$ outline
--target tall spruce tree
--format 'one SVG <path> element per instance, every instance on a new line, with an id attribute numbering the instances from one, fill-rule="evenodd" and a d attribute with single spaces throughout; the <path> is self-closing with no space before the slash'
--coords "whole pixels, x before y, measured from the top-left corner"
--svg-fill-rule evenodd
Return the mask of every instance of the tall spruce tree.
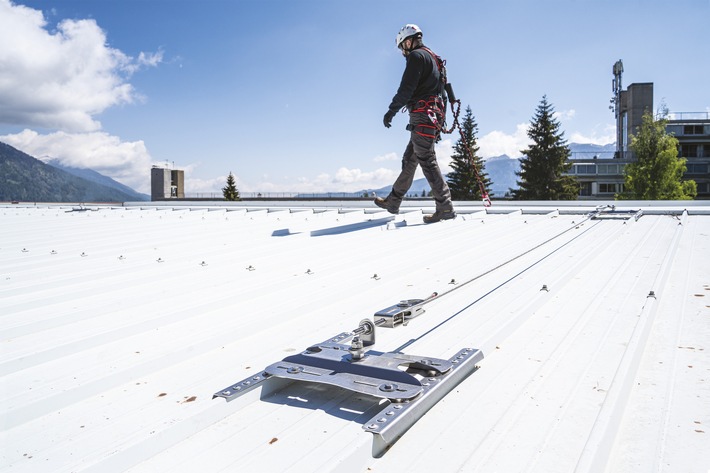
<path id="1" fill-rule="evenodd" d="M 565 174 L 573 165 L 568 161 L 570 150 L 563 137 L 564 133 L 560 131 L 560 124 L 554 117 L 554 107 L 548 102 L 545 94 L 542 99 L 531 122 L 527 135 L 534 142 L 526 149 L 520 151 L 524 155 L 521 159 L 521 170 L 516 173 L 521 179 L 517 182 L 519 189 L 511 189 L 514 199 L 521 200 L 574 200 L 578 197 L 579 187 L 575 177 Z"/>
<path id="2" fill-rule="evenodd" d="M 636 160 L 626 165 L 624 170 L 625 178 L 624 192 L 616 197 L 620 199 L 661 200 L 686 200 L 691 199 L 697 195 L 697 185 L 693 180 L 681 181 L 683 174 L 686 170 L 686 159 L 678 156 L 678 140 L 666 132 L 667 119 L 663 118 L 655 120 L 649 111 L 642 116 L 642 124 L 637 134 L 632 137 L 630 147 L 636 156 Z"/>
<path id="3" fill-rule="evenodd" d="M 492 183 L 484 169 L 484 164 L 481 158 L 477 154 L 480 148 L 477 144 L 477 134 L 478 128 L 469 105 L 466 109 L 461 125 L 463 136 L 456 142 L 452 156 L 451 172 L 447 174 L 447 182 L 451 192 L 452 200 L 480 200 L 482 196 L 477 177 L 476 172 L 486 192 L 490 189 Z M 469 157 L 468 149 L 472 155 Z M 493 193 L 489 193 L 490 198 Z"/>
<path id="4" fill-rule="evenodd" d="M 227 178 L 226 185 L 222 190 L 223 194 L 225 200 L 230 201 L 236 201 L 240 200 L 239 192 L 236 186 L 235 179 L 232 173 L 230 172 Z"/>

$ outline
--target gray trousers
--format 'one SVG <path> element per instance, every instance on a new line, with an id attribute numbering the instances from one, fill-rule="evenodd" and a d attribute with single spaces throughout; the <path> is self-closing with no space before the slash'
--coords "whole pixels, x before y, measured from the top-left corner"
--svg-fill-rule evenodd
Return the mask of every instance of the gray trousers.
<path id="1" fill-rule="evenodd" d="M 435 151 L 435 138 L 419 135 L 417 131 L 427 134 L 432 134 L 432 129 L 421 126 L 432 124 L 426 113 L 410 113 L 410 139 L 402 158 L 402 171 L 394 183 L 390 195 L 386 198 L 390 206 L 398 208 L 412 184 L 414 175 L 418 165 L 421 166 L 424 175 L 431 187 L 436 206 L 436 211 L 449 211 L 453 210 L 450 191 L 437 162 Z"/>

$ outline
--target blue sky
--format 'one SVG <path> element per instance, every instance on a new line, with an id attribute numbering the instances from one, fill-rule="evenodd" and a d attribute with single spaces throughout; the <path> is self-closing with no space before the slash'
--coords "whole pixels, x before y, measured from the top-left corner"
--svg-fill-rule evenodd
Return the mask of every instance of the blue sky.
<path id="1" fill-rule="evenodd" d="M 614 142 L 613 113 L 608 109 L 614 61 L 624 61 L 623 87 L 635 82 L 654 82 L 656 108 L 663 101 L 671 111 L 710 111 L 710 36 L 710 0 L 542 0 L 538 1 L 302 0 L 0 0 L 0 139 L 36 157 L 54 156 L 70 165 L 89 167 L 148 193 L 150 165 L 167 163 L 186 170 L 186 193 L 219 192 L 231 170 L 241 192 L 353 191 L 390 185 L 398 173 L 401 155 L 408 138 L 405 114 L 396 116 L 391 130 L 382 126 L 382 117 L 399 83 L 405 62 L 393 43 L 400 26 L 414 22 L 423 29 L 425 43 L 447 60 L 448 77 L 464 106 L 471 106 L 479 128 L 478 139 L 484 159 L 505 153 L 516 158 L 527 143 L 525 130 L 543 95 L 554 105 L 568 141 L 603 144 Z M 445 171 L 455 138 L 450 134 L 436 149 Z"/>

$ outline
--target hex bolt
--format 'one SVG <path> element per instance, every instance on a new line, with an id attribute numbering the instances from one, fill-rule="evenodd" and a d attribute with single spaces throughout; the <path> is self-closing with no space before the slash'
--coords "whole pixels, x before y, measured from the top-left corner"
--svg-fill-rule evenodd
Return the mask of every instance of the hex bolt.
<path id="1" fill-rule="evenodd" d="M 349 350 L 353 360 L 358 361 L 363 358 L 363 354 L 364 344 L 362 340 L 361 340 L 359 336 L 355 336 L 352 340 L 350 349 Z"/>

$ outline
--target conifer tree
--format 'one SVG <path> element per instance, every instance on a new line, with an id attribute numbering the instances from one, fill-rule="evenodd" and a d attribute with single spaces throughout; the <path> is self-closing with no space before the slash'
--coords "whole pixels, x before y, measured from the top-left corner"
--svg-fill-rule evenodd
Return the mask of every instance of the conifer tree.
<path id="1" fill-rule="evenodd" d="M 691 199 L 697 195 L 697 187 L 695 181 L 681 181 L 683 174 L 686 170 L 686 159 L 678 156 L 678 140 L 666 132 L 666 118 L 655 120 L 649 111 L 642 116 L 642 124 L 637 134 L 633 136 L 630 146 L 636 157 L 636 161 L 627 164 L 624 169 L 625 179 L 624 192 L 616 197 L 622 199 L 657 200 L 686 200 Z"/>
<path id="2" fill-rule="evenodd" d="M 480 148 L 477 144 L 477 134 L 478 128 L 469 105 L 466 109 L 461 126 L 463 136 L 456 142 L 452 156 L 451 172 L 447 174 L 447 181 L 453 200 L 480 200 L 482 196 L 476 175 L 476 171 L 487 193 L 492 183 L 484 169 L 484 164 L 481 158 L 477 154 Z M 488 192 L 491 198 L 492 193 Z M 470 158 L 468 150 L 470 150 Z"/>
<path id="3" fill-rule="evenodd" d="M 564 139 L 564 133 L 560 131 L 560 124 L 554 117 L 554 107 L 548 102 L 545 94 L 538 106 L 526 135 L 534 142 L 526 149 L 520 151 L 524 155 L 521 159 L 521 170 L 516 173 L 520 178 L 517 182 L 519 189 L 511 189 L 514 199 L 521 200 L 576 200 L 580 188 L 575 177 L 564 174 L 573 166 L 568 160 L 571 152 Z"/>
<path id="4" fill-rule="evenodd" d="M 226 185 L 222 190 L 223 194 L 225 200 L 230 201 L 236 201 L 240 200 L 239 192 L 236 186 L 235 179 L 232 173 L 230 172 L 227 178 Z"/>

